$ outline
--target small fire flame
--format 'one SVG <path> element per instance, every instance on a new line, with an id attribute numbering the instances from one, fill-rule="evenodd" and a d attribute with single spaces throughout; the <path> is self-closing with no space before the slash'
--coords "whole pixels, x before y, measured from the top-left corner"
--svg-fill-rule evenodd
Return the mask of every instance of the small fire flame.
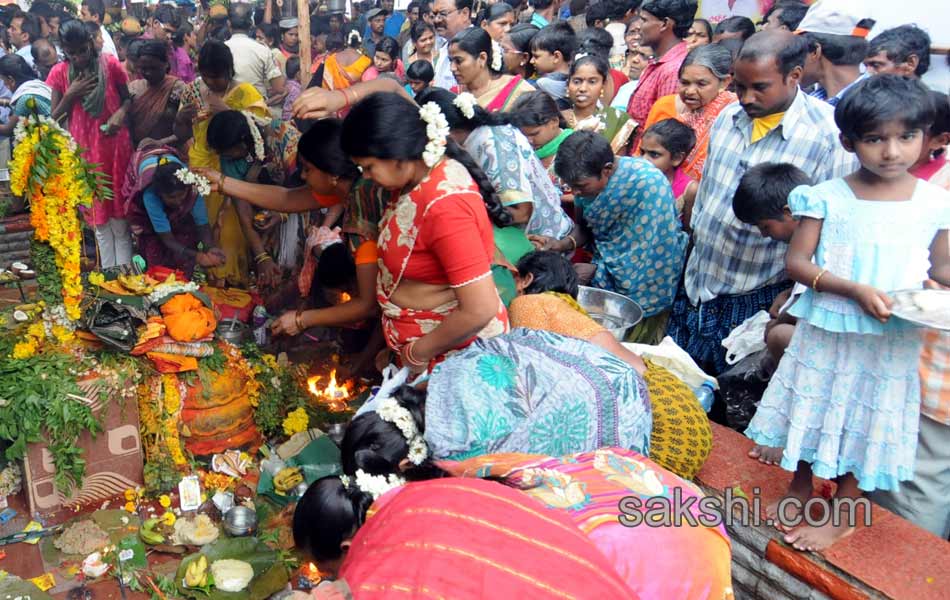
<path id="1" fill-rule="evenodd" d="M 348 293 L 344 292 L 343 292 L 340 297 L 340 302 L 343 303 L 349 302 L 352 298 Z"/>
<path id="2" fill-rule="evenodd" d="M 320 402 L 327 405 L 332 412 L 341 412 L 346 410 L 347 406 L 347 400 L 351 394 L 350 384 L 344 381 L 342 385 L 338 384 L 336 378 L 336 369 L 332 369 L 329 381 L 322 390 L 318 388 L 317 383 L 323 378 L 319 374 L 308 378 L 307 384 L 309 392 Z"/>
<path id="3" fill-rule="evenodd" d="M 322 578 L 319 570 L 313 562 L 308 563 L 306 576 L 312 585 L 314 585 L 320 582 Z"/>

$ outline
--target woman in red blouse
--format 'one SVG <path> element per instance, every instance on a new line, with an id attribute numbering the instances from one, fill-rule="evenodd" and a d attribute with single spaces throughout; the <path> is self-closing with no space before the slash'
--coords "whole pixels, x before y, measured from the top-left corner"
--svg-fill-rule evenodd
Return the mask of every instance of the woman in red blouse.
<path id="1" fill-rule="evenodd" d="M 490 337 L 508 330 L 507 314 L 494 285 L 491 272 L 494 249 L 492 222 L 503 228 L 512 221 L 485 174 L 459 146 L 449 139 L 443 156 L 430 168 L 422 157 L 429 142 L 426 123 L 420 115 L 420 107 L 396 93 L 373 94 L 353 107 L 343 124 L 342 143 L 344 151 L 363 169 L 363 175 L 385 188 L 399 192 L 398 198 L 388 206 L 380 224 L 377 298 L 383 313 L 383 328 L 389 346 L 399 353 L 403 364 L 418 372 L 441 359 L 447 352 L 464 347 L 477 337 Z"/>

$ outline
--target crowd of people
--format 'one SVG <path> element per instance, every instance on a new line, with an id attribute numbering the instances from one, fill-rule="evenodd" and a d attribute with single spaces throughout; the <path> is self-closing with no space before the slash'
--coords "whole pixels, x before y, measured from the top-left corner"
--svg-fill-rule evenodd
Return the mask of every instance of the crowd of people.
<path id="1" fill-rule="evenodd" d="M 15 8 L 0 15 L 8 54 L 0 59 L 0 78 L 9 106 L 0 134 L 12 135 L 18 119 L 37 113 L 60 120 L 110 180 L 113 193 L 83 210 L 101 269 L 129 263 L 134 255 L 220 286 L 256 287 L 274 316 L 273 334 L 305 342 L 342 328 L 360 332 L 357 373 L 395 363 L 410 382 L 377 395 L 348 426 L 341 448 L 344 474 L 312 484 L 295 511 L 296 544 L 355 591 L 425 587 L 430 595 L 477 597 L 488 576 L 495 594 L 539 597 L 573 589 L 582 597 L 730 597 L 730 541 L 721 526 L 624 527 L 617 517 L 620 498 L 703 494 L 692 482 L 712 449 L 709 420 L 681 372 L 640 356 L 668 336 L 711 377 L 727 369 L 724 338 L 758 312 L 770 312 L 765 341 L 777 367 L 746 434 L 757 443 L 750 456 L 795 472 L 788 497 L 811 499 L 814 476 L 835 480 L 837 499 L 865 495 L 943 538 L 950 536 L 950 334 L 916 329 L 891 316 L 889 291 L 950 285 L 950 170 L 944 153 L 950 137 L 948 96 L 920 82 L 930 65 L 930 37 L 911 23 L 868 36 L 874 25 L 860 2 L 777 0 L 758 23 L 739 15 L 714 23 L 697 18 L 697 0 L 530 0 L 516 4 L 467 0 L 414 0 L 397 12 L 393 0 L 354 4 L 344 14 L 312 2 L 309 33 L 275 3 L 185 8 L 163 2 L 136 16 L 84 0 L 79 15 L 39 0 L 25 13 Z M 618 293 L 639 304 L 644 318 L 620 341 L 577 301 L 581 285 Z M 786 530 L 785 540 L 799 550 L 823 550 L 854 529 L 837 522 Z M 465 570 L 449 591 L 439 573 Z"/>

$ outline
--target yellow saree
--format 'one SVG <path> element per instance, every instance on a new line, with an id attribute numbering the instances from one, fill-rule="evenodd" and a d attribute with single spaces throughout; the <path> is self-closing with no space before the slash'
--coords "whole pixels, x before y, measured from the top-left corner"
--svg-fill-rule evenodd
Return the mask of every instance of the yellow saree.
<path id="1" fill-rule="evenodd" d="M 219 193 L 214 193 L 205 199 L 209 220 L 215 233 L 217 246 L 224 251 L 227 258 L 224 265 L 208 270 L 211 277 L 234 287 L 247 287 L 249 267 L 246 242 L 235 207 Z M 207 145 L 207 131 L 211 118 L 210 114 L 205 115 L 203 111 L 209 90 L 197 80 L 183 97 L 183 103 L 197 103 L 200 117 L 193 125 L 193 143 L 189 151 L 189 163 L 191 168 L 203 167 L 221 171 L 219 156 Z M 251 84 L 243 83 L 237 85 L 224 96 L 223 101 L 232 110 L 249 111 L 258 117 L 269 118 L 269 110 L 262 96 Z"/>
<path id="2" fill-rule="evenodd" d="M 338 61 L 336 54 L 332 54 L 324 61 L 324 72 L 322 88 L 333 90 L 349 88 L 353 83 L 359 82 L 364 72 L 373 64 L 372 59 L 364 55 L 359 56 L 354 62 L 348 65 L 344 66 Z"/>

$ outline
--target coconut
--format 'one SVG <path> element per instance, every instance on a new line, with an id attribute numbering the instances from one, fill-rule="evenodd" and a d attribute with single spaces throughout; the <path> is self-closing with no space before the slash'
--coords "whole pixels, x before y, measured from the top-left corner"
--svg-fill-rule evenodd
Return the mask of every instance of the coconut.
<path id="1" fill-rule="evenodd" d="M 105 574 L 108 570 L 110 566 L 108 563 L 103 562 L 102 557 L 100 552 L 94 552 L 86 557 L 83 561 L 82 566 L 82 572 L 86 577 L 95 578 L 99 577 Z"/>
<path id="2" fill-rule="evenodd" d="M 212 563 L 210 567 L 215 587 L 224 592 L 239 592 L 244 590 L 253 578 L 254 574 L 252 566 L 248 563 L 243 561 L 231 559 L 222 559 Z"/>
<path id="3" fill-rule="evenodd" d="M 29 270 L 29 266 L 21 262 L 15 262 L 11 264 L 10 268 L 14 273 L 18 273 L 25 270 Z"/>
<path id="4" fill-rule="evenodd" d="M 25 312 L 20 310 L 16 310 L 13 314 L 14 320 L 20 323 L 28 322 L 30 316 Z"/>

